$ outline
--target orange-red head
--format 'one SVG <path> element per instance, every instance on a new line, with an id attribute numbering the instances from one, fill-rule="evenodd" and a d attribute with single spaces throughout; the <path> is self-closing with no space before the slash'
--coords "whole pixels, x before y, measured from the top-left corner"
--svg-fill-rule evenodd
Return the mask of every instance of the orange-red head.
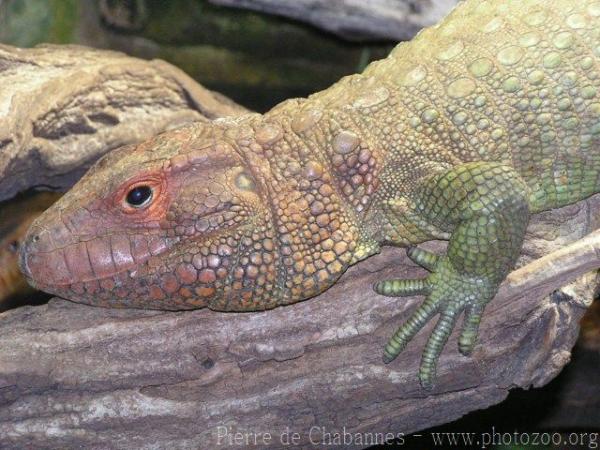
<path id="1" fill-rule="evenodd" d="M 257 143 L 253 128 L 224 121 L 216 124 L 196 124 L 160 135 L 145 143 L 116 150 L 99 160 L 71 190 L 32 224 L 21 253 L 21 268 L 33 286 L 75 301 L 101 305 L 165 309 L 186 309 L 206 306 L 223 310 L 263 309 L 315 295 L 333 283 L 352 261 L 359 238 L 356 221 L 336 192 L 335 180 L 327 171 L 326 163 L 316 159 L 304 160 L 292 151 Z"/>

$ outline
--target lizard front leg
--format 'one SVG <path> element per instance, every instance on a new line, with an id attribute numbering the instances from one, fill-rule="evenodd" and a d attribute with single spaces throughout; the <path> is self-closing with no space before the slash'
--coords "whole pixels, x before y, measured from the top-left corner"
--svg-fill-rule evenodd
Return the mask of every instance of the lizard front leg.
<path id="1" fill-rule="evenodd" d="M 426 295 L 425 300 L 389 341 L 384 351 L 384 362 L 390 362 L 398 355 L 417 332 L 435 315 L 440 316 L 423 352 L 419 375 L 423 387 L 430 388 L 435 380 L 437 360 L 461 313 L 465 312 L 459 346 L 461 353 L 468 355 L 475 345 L 480 319 L 486 305 L 495 295 L 499 285 L 513 267 L 519 255 L 526 227 L 529 219 L 528 188 L 513 168 L 497 163 L 473 161 L 436 174 L 424 180 L 413 196 L 415 212 L 431 224 L 451 234 L 446 255 L 438 256 L 417 248 L 410 248 L 408 254 L 414 261 L 432 272 L 427 278 L 416 280 L 388 280 L 377 283 L 374 290 L 387 296 Z"/>

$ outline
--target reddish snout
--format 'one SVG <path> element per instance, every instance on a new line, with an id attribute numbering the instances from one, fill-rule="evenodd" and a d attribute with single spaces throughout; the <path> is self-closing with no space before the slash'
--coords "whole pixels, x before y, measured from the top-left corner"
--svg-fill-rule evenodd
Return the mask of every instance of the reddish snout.
<path id="1" fill-rule="evenodd" d="M 63 221 L 50 219 L 45 212 L 30 228 L 21 249 L 20 258 L 20 266 L 23 273 L 33 285 L 41 287 L 54 286 L 60 286 L 64 287 L 73 284 L 107 277 L 134 266 L 134 261 L 128 236 L 121 234 L 102 234 L 88 239 L 72 232 Z M 40 227 L 37 223 L 44 223 L 44 227 Z"/>

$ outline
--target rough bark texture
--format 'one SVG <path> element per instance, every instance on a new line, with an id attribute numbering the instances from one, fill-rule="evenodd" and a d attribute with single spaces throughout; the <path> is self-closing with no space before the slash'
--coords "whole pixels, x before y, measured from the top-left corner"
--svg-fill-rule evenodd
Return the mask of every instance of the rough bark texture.
<path id="1" fill-rule="evenodd" d="M 297 0 L 208 0 L 212 3 L 219 5 L 250 9 L 283 16 L 306 22 L 350 40 L 386 39 L 397 40 L 406 40 L 411 38 L 414 34 L 425 26 L 431 25 L 437 22 L 448 13 L 459 0 Z"/>
<path id="2" fill-rule="evenodd" d="M 134 310 L 105 310 L 53 299 L 47 306 L 22 308 L 0 314 L 0 434 L 6 447 L 172 448 L 240 448 L 232 433 L 238 432 L 257 448 L 281 448 L 287 435 L 291 448 L 331 447 L 327 433 L 346 431 L 352 435 L 347 447 L 364 447 L 383 437 L 373 433 L 407 433 L 448 422 L 468 412 L 500 402 L 512 387 L 541 386 L 554 377 L 568 361 L 578 332 L 578 322 L 591 300 L 600 261 L 600 230 L 580 239 L 599 226 L 594 213 L 600 205 L 600 194 L 586 201 L 536 216 L 530 225 L 519 268 L 511 274 L 487 309 L 482 324 L 479 344 L 470 359 L 458 354 L 455 332 L 441 357 L 436 388 L 431 392 L 422 391 L 416 377 L 422 348 L 433 324 L 427 326 L 392 365 L 382 365 L 380 352 L 385 341 L 421 299 L 395 299 L 374 295 L 370 286 L 376 280 L 391 276 L 414 277 L 424 272 L 407 261 L 404 250 L 390 248 L 350 269 L 335 286 L 315 299 L 262 313 L 218 313 L 205 310 L 178 313 Z M 429 249 L 443 249 L 441 241 L 428 243 Z M 299 435 L 292 445 L 292 432 Z"/>
<path id="3" fill-rule="evenodd" d="M 174 128 L 185 123 L 241 113 L 247 111 L 221 95 L 203 88 L 178 69 L 160 60 L 144 61 L 119 53 L 72 46 L 41 46 L 31 49 L 21 49 L 0 44 L 0 197 L 0 201 L 30 187 L 44 185 L 57 189 L 70 187 L 90 164 L 107 151 L 129 143 L 138 142 L 167 129 Z"/>

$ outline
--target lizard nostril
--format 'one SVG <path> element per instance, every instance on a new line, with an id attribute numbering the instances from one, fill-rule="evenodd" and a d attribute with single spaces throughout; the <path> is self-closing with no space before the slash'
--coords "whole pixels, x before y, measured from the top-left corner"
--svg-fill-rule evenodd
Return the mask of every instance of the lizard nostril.
<path id="1" fill-rule="evenodd" d="M 35 235 L 32 237 L 32 241 L 34 242 L 38 242 L 40 238 L 39 239 L 39 235 Z"/>

